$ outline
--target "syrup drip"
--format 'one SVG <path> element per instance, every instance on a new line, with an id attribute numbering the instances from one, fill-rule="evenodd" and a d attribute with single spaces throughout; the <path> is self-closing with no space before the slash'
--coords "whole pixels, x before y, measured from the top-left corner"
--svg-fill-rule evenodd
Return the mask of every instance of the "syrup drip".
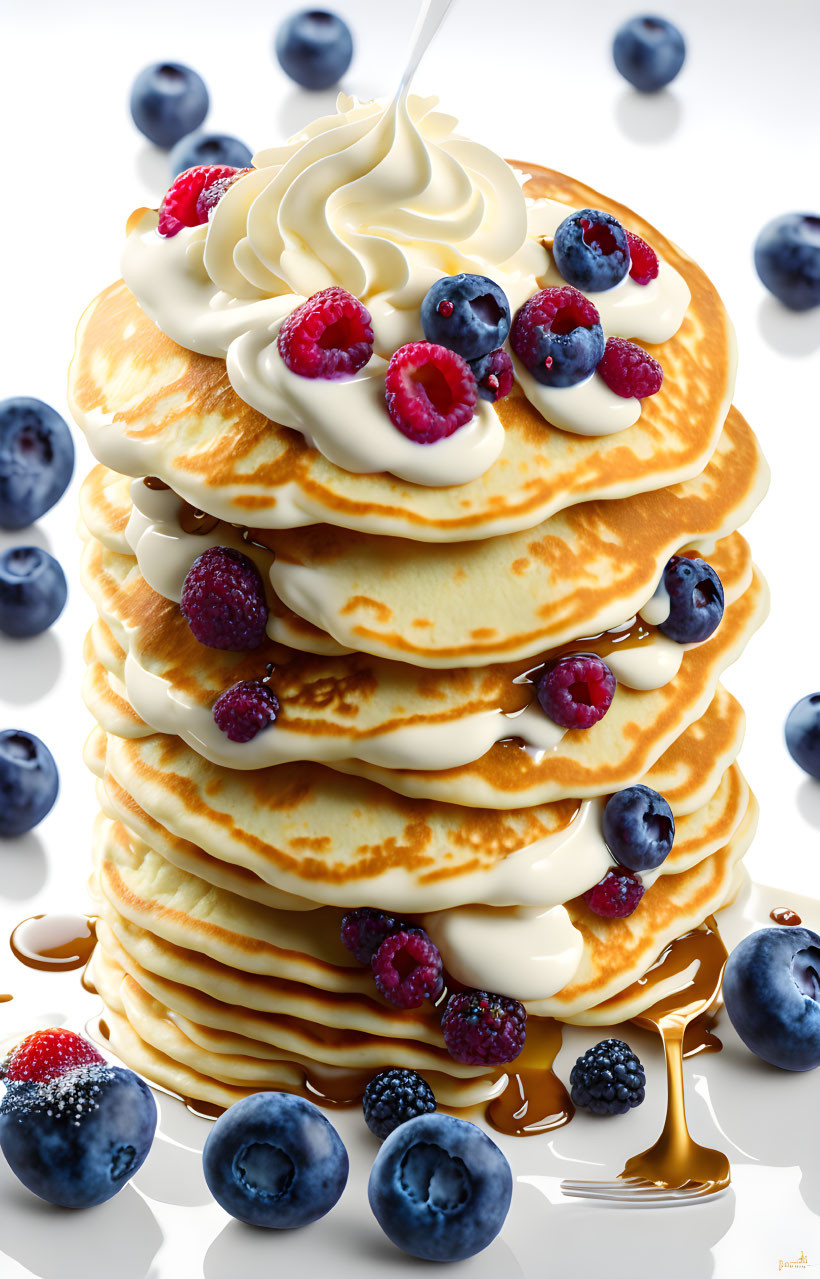
<path id="1" fill-rule="evenodd" d="M 628 1161 L 621 1176 L 643 1178 L 663 1187 L 681 1187 L 688 1184 L 709 1186 L 713 1192 L 724 1188 L 730 1183 L 730 1165 L 724 1153 L 698 1145 L 691 1139 L 686 1123 L 682 1064 L 684 1035 L 688 1025 L 714 1005 L 719 994 L 727 953 L 714 920 L 711 916 L 703 926 L 672 942 L 645 976 L 621 996 L 607 1002 L 613 1006 L 638 988 L 670 982 L 674 988 L 634 1020 L 639 1024 L 657 1030 L 661 1037 L 665 1053 L 668 1094 L 666 1118 L 662 1132 L 654 1146 Z"/>
<path id="2" fill-rule="evenodd" d="M 774 907 L 770 913 L 770 918 L 777 924 L 788 927 L 795 927 L 801 924 L 802 920 L 798 913 L 787 907 Z"/>
<path id="3" fill-rule="evenodd" d="M 564 1125 L 570 1121 L 574 1113 L 574 1108 L 565 1087 L 553 1072 L 552 1067 L 560 1049 L 562 1032 L 560 1023 L 551 1019 L 529 1018 L 526 1044 L 521 1054 L 511 1066 L 504 1092 L 490 1102 L 486 1111 L 487 1121 L 500 1132 L 516 1136 L 533 1136 Z"/>
<path id="4" fill-rule="evenodd" d="M 719 1010 L 711 1012 L 707 1011 L 699 1015 L 687 1025 L 684 1035 L 683 1044 L 683 1058 L 687 1059 L 706 1053 L 722 1051 L 723 1043 L 712 1031 L 718 1020 Z"/>
<path id="5" fill-rule="evenodd" d="M 95 920 L 85 916 L 73 915 L 37 915 L 21 922 L 13 931 L 9 940 L 11 949 L 17 959 L 27 967 L 41 971 L 62 972 L 82 968 L 87 964 L 96 941 Z"/>
<path id="6" fill-rule="evenodd" d="M 0 1003 L 10 1002 L 13 998 L 13 996 L 9 994 L 0 994 Z"/>
<path id="7" fill-rule="evenodd" d="M 221 521 L 217 518 L 195 508 L 183 500 L 180 505 L 179 520 L 180 527 L 186 534 L 203 536 L 211 532 L 218 527 Z"/>

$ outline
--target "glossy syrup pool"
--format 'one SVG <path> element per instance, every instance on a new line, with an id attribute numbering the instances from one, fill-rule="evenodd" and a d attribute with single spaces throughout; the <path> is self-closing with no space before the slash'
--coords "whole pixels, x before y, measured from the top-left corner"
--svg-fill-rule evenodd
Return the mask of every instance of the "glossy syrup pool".
<path id="1" fill-rule="evenodd" d="M 10 947 L 17 960 L 27 967 L 41 971 L 60 972 L 84 968 L 96 943 L 95 920 L 84 915 L 54 914 L 50 915 L 37 915 L 24 920 L 16 926 L 9 938 Z"/>

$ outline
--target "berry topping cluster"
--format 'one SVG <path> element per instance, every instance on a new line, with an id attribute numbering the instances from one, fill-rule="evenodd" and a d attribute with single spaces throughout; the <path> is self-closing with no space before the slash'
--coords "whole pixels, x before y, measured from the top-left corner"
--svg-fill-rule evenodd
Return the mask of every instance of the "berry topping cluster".
<path id="1" fill-rule="evenodd" d="M 616 864 L 601 880 L 584 894 L 586 905 L 593 913 L 606 918 L 622 918 L 632 914 L 642 899 L 645 889 L 639 872 L 647 872 L 657 869 L 668 857 L 674 843 L 675 823 L 671 808 L 663 796 L 646 785 L 636 784 L 617 793 L 608 800 L 603 817 L 603 834 L 608 848 Z"/>
<path id="2" fill-rule="evenodd" d="M 421 1006 L 426 998 L 436 999 L 444 989 L 441 956 L 427 934 L 420 928 L 402 921 L 391 914 L 370 908 L 360 908 L 347 913 L 342 921 L 341 941 L 359 962 L 371 966 L 377 988 L 382 996 L 397 1007 L 412 1008 Z"/>
<path id="3" fill-rule="evenodd" d="M 92 1044 L 73 1032 L 56 1028 L 30 1034 L 11 1054 L 5 1069 L 6 1092 L 0 1105 L 0 1146 L 12 1171 L 29 1190 L 48 1202 L 68 1207 L 86 1207 L 104 1202 L 118 1192 L 141 1166 L 153 1142 L 157 1116 L 156 1105 L 148 1086 L 130 1070 L 108 1066 Z"/>
<path id="4" fill-rule="evenodd" d="M 645 1096 L 645 1070 L 627 1043 L 614 1039 L 602 1040 L 577 1059 L 570 1074 L 571 1099 L 574 1105 L 597 1115 L 623 1114 L 642 1103 Z"/>

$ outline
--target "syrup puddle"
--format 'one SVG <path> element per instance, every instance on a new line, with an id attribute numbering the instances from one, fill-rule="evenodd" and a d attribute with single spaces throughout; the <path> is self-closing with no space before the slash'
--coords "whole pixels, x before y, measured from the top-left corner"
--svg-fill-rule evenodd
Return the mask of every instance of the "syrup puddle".
<path id="1" fill-rule="evenodd" d="M 10 935 L 9 943 L 14 956 L 26 966 L 39 971 L 56 972 L 70 971 L 85 967 L 96 942 L 95 920 L 83 915 L 54 915 L 35 915 L 19 923 Z"/>

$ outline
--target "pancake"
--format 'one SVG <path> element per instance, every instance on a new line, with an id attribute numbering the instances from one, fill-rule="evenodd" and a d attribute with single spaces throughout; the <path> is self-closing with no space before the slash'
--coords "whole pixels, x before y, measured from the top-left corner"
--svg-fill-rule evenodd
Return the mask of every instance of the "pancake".
<path id="1" fill-rule="evenodd" d="M 214 763 L 246 769 L 297 759 L 324 760 L 339 770 L 363 775 L 401 793 L 482 807 L 510 808 L 572 796 L 602 794 L 637 780 L 711 703 L 721 673 L 737 656 L 768 610 L 767 588 L 758 577 L 727 610 L 717 633 L 706 643 L 685 652 L 675 677 L 656 689 L 639 690 L 620 683 L 608 714 L 590 729 L 564 732 L 547 751 L 525 748 L 519 737 L 532 731 L 516 713 L 533 700 L 532 685 L 518 668 L 485 668 L 480 682 L 464 671 L 441 672 L 433 685 L 412 668 L 362 658 L 304 659 L 272 649 L 248 657 L 205 650 L 193 640 L 177 609 L 153 594 L 126 560 L 89 543 L 83 577 L 104 617 L 131 644 L 135 627 L 114 614 L 128 609 L 116 581 L 132 582 L 138 594 L 151 596 L 158 609 L 139 599 L 136 611 L 159 663 L 137 647 L 140 668 L 105 649 L 112 703 L 106 727 L 128 736 L 175 729 L 188 745 Z M 228 742 L 213 723 L 211 708 L 220 692 L 234 682 L 260 675 L 267 661 L 276 664 L 271 682 L 282 706 L 282 717 L 252 745 Z M 92 665 L 85 690 L 89 706 L 99 715 L 106 681 L 98 663 Z M 374 759 L 436 762 L 429 770 L 387 768 Z M 475 761 L 468 758 L 481 746 L 481 731 L 501 739 Z M 197 650 L 214 659 L 210 680 L 198 663 Z M 447 752 L 468 757 L 464 765 L 442 768 Z M 137 716 L 131 726 L 128 707 L 136 701 Z M 536 702 L 527 714 L 544 719 Z M 594 642 L 580 645 L 583 652 L 602 647 Z"/>
<path id="2" fill-rule="evenodd" d="M 692 297 L 685 319 L 675 336 L 649 351 L 664 365 L 663 391 L 645 403 L 638 423 L 614 436 L 580 437 L 550 426 L 521 394 L 509 397 L 498 406 L 505 433 L 504 452 L 485 475 L 469 483 L 440 489 L 422 487 L 383 473 L 358 475 L 331 464 L 296 431 L 276 426 L 239 399 L 228 381 L 224 361 L 187 351 L 163 335 L 147 317 L 122 283 L 105 290 L 91 305 L 81 321 L 70 377 L 69 402 L 97 457 L 111 468 L 133 476 L 157 475 L 197 507 L 232 522 L 281 529 L 316 522 L 424 541 L 459 541 L 530 528 L 571 504 L 663 488 L 699 474 L 712 454 L 728 409 L 734 380 L 734 343 L 730 325 L 716 292 L 700 268 L 640 216 L 572 179 L 537 166 L 521 165 L 531 175 L 524 192 L 530 197 L 558 200 L 573 208 L 593 207 L 611 212 L 655 247 L 659 255 L 684 276 Z"/>

